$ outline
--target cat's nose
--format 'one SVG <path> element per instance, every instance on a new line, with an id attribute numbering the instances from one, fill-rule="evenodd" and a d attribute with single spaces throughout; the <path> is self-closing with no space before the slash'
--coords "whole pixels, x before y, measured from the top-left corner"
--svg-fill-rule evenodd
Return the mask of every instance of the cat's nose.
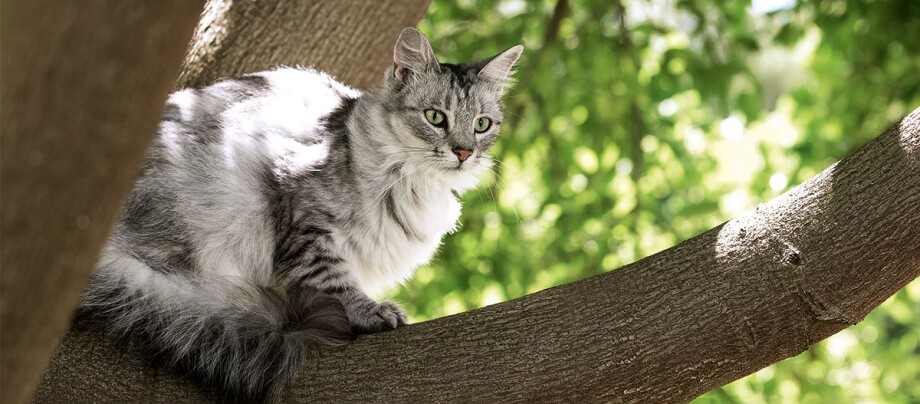
<path id="1" fill-rule="evenodd" d="M 460 148 L 454 148 L 452 151 L 458 158 L 460 162 L 467 160 L 469 156 L 473 153 L 472 151 Z"/>

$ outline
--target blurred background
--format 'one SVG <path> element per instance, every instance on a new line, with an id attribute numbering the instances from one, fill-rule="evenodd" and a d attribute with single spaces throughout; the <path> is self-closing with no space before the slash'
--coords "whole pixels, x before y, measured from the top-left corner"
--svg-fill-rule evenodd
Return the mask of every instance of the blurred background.
<path id="1" fill-rule="evenodd" d="M 507 95 L 506 123 L 493 155 L 499 161 L 480 189 L 465 195 L 461 231 L 447 237 L 435 261 L 419 270 L 411 282 L 394 293 L 416 322 L 477 308 L 611 270 L 678 244 L 796 186 L 850 153 L 920 105 L 920 0 L 809 1 L 627 0 L 477 1 L 434 1 L 419 28 L 428 35 L 442 62 L 483 59 L 521 41 L 527 49 L 518 67 L 516 87 Z M 855 326 L 848 328 L 797 356 L 702 396 L 697 402 L 919 402 L 920 394 L 920 280 L 916 280 Z"/>

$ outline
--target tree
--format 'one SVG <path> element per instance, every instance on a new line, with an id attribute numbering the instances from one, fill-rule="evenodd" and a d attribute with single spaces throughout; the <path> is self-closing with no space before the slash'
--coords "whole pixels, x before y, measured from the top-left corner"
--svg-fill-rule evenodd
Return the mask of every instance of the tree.
<path id="1" fill-rule="evenodd" d="M 27 402 L 60 340 L 124 198 L 142 162 L 167 95 L 179 73 L 180 61 L 204 2 L 176 0 L 155 2 L 93 0 L 65 6 L 52 1 L 4 1 L 2 14 L 2 186 L 2 379 L 1 389 L 7 402 Z M 209 2 L 191 46 L 180 79 L 181 85 L 200 84 L 228 75 L 267 68 L 281 63 L 315 65 L 354 85 L 365 86 L 384 73 L 392 41 L 403 27 L 416 24 L 428 4 L 427 0 L 375 2 L 356 7 L 333 1 L 295 2 Z"/>
<path id="2" fill-rule="evenodd" d="M 616 271 L 489 308 L 362 339 L 342 349 L 320 353 L 319 361 L 304 371 L 304 379 L 291 391 L 292 397 L 385 398 L 438 397 L 473 398 L 616 398 L 618 394 L 627 399 L 657 398 L 686 399 L 795 352 L 858 319 L 917 274 L 916 227 L 917 111 L 858 153 L 808 183 L 750 215 L 743 216 L 661 254 Z M 97 330 L 78 330 L 68 335 L 39 392 L 38 400 L 133 399 L 193 400 L 205 397 L 178 375 L 151 371 L 134 353 L 122 351 Z M 236 56 L 225 56 L 216 65 L 228 64 L 227 73 L 243 71 L 230 60 L 246 56 L 245 43 L 237 42 L 230 48 Z M 862 277 L 865 266 L 856 267 L 857 258 L 880 270 L 877 278 Z M 183 81 L 190 84 L 195 79 L 187 73 Z M 845 240 L 846 250 L 832 244 Z M 738 240 L 757 240 L 751 246 Z M 884 234 L 880 241 L 869 237 Z"/>
<path id="3" fill-rule="evenodd" d="M 288 400 L 371 402 L 381 401 L 558 402 L 682 402 L 802 351 L 814 343 L 857 322 L 888 297 L 920 275 L 920 113 L 919 108 L 869 144 L 802 185 L 758 208 L 677 246 L 617 270 L 496 305 L 359 339 L 350 345 L 320 352 L 288 394 Z M 212 399 L 178 375 L 158 372 L 146 365 L 138 354 L 122 350 L 100 331 L 88 329 L 69 333 L 36 396 L 40 402 L 109 400 L 140 401 L 151 397 L 170 402 L 192 402 Z"/>

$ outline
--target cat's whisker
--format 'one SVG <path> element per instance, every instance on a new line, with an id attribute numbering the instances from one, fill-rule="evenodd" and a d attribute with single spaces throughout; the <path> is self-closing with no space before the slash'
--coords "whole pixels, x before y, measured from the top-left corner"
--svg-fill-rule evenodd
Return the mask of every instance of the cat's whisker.
<path id="1" fill-rule="evenodd" d="M 488 187 L 487 189 L 488 191 L 491 195 L 493 206 L 494 211 L 501 219 L 501 214 L 498 205 L 497 197 L 496 197 L 492 187 Z M 498 248 L 499 239 L 497 236 L 494 241 L 494 245 L 493 247 L 497 252 Z"/>
<path id="2" fill-rule="evenodd" d="M 507 184 L 500 172 L 495 168 L 491 171 L 494 174 L 498 181 L 496 184 L 502 192 L 506 192 Z M 516 221 L 518 225 L 524 224 L 516 208 L 512 204 L 512 211 L 515 216 Z M 499 160 L 494 158 L 494 161 L 498 163 L 504 167 L 507 167 L 507 165 Z"/>

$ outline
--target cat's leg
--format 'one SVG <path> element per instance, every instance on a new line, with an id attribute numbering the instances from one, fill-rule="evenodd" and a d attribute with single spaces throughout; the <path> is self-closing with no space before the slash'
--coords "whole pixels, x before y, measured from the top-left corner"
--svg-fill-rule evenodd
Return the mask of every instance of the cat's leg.
<path id="1" fill-rule="evenodd" d="M 377 302 L 355 288 L 340 292 L 337 290 L 325 292 L 340 300 L 344 305 L 353 330 L 357 333 L 372 333 L 390 330 L 406 324 L 407 320 L 404 310 L 394 302 L 389 301 Z"/>
<path id="2" fill-rule="evenodd" d="M 298 285 L 313 287 L 339 300 L 344 306 L 353 331 L 357 333 L 372 333 L 390 330 L 406 324 L 406 314 L 400 306 L 390 301 L 376 302 L 362 291 L 352 279 L 344 262 L 337 259 L 321 259 L 322 265 L 308 265 L 296 272 L 301 273 L 296 277 Z"/>

